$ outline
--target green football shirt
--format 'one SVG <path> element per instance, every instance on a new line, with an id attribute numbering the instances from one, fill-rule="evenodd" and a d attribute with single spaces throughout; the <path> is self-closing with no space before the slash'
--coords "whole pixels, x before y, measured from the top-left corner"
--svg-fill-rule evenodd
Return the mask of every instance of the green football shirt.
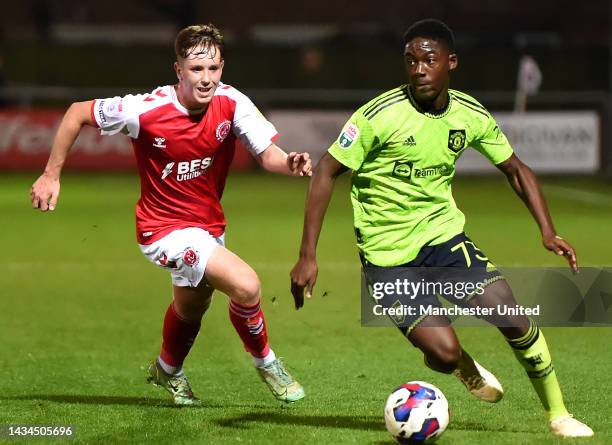
<path id="1" fill-rule="evenodd" d="M 469 146 L 486 156 L 494 165 L 509 159 L 513 152 L 511 146 L 488 111 L 472 97 L 458 91 L 450 90 L 447 107 L 438 114 L 423 112 L 415 102 L 407 84 L 380 95 L 357 110 L 345 125 L 339 137 L 329 149 L 329 153 L 341 163 L 353 171 L 351 196 L 358 247 L 367 260 L 378 266 L 391 266 L 403 264 L 413 260 L 423 246 L 443 243 L 463 231 L 465 218 L 452 198 L 451 181 L 455 172 L 455 162 Z"/>

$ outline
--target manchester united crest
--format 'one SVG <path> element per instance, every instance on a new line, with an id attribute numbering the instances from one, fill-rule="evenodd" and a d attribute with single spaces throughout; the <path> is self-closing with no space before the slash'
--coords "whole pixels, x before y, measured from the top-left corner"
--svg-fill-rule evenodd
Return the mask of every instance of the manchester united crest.
<path id="1" fill-rule="evenodd" d="M 464 129 L 456 129 L 452 130 L 449 130 L 448 147 L 450 149 L 454 152 L 458 152 L 464 148 L 466 143 L 466 134 Z"/>

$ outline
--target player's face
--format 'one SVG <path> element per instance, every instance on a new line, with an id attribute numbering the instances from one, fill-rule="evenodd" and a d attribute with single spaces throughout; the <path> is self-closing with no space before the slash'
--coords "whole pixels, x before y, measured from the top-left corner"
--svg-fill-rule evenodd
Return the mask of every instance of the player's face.
<path id="1" fill-rule="evenodd" d="M 222 71 L 224 63 L 219 50 L 214 46 L 212 47 L 200 48 L 193 50 L 189 56 L 175 63 L 175 70 L 179 80 L 177 93 L 180 101 L 187 109 L 200 109 L 205 108 L 212 99 L 221 79 Z"/>
<path id="2" fill-rule="evenodd" d="M 449 83 L 449 72 L 457 67 L 457 59 L 456 54 L 450 52 L 444 44 L 430 38 L 417 37 L 409 41 L 405 47 L 405 60 L 409 82 L 415 98 L 417 101 L 426 103 L 435 102 L 439 97 L 442 101 L 446 101 L 446 93 Z M 438 105 L 443 107 L 444 103 Z"/>

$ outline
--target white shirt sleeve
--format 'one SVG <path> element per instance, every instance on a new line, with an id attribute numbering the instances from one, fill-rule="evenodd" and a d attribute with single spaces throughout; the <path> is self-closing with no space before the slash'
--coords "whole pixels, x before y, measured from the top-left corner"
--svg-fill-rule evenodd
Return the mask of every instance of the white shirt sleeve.
<path id="1" fill-rule="evenodd" d="M 278 135 L 276 128 L 262 114 L 247 96 L 233 89 L 232 95 L 236 102 L 236 106 L 232 128 L 236 137 L 238 137 L 245 146 L 254 156 L 258 155 L 271 145 Z"/>
<path id="2" fill-rule="evenodd" d="M 100 130 L 102 135 L 113 135 L 122 132 L 132 138 L 137 138 L 139 133 L 139 116 L 143 111 L 142 103 L 145 95 L 127 95 L 123 97 L 116 96 L 111 98 L 97 99 L 93 102 L 92 114 L 94 119 Z"/>

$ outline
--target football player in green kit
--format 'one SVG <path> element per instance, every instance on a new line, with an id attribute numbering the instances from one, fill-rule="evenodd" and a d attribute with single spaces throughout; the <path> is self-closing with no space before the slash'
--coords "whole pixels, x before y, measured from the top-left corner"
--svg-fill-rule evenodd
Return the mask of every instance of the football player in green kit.
<path id="1" fill-rule="evenodd" d="M 465 217 L 456 205 L 451 192 L 451 184 L 457 159 L 468 146 L 479 151 L 504 173 L 515 192 L 525 203 L 540 228 L 544 247 L 558 255 L 565 256 L 571 268 L 577 272 L 576 254 L 570 244 L 557 235 L 535 175 L 515 156 L 509 143 L 488 111 L 472 97 L 449 88 L 450 72 L 457 67 L 453 32 L 439 20 L 427 19 L 415 23 L 406 31 L 404 53 L 409 83 L 380 95 L 357 110 L 345 125 L 339 137 L 318 164 L 310 184 L 299 260 L 291 272 L 292 291 L 297 309 L 303 305 L 305 291 L 308 298 L 317 279 L 316 246 L 336 176 L 352 169 L 352 201 L 357 242 L 365 274 L 369 282 L 375 282 L 382 272 L 388 278 L 398 266 L 415 267 L 461 267 L 482 272 L 484 294 L 473 297 L 470 303 L 493 308 L 500 304 L 517 304 L 507 282 L 464 232 Z M 567 412 L 544 336 L 535 323 L 524 315 L 481 317 L 499 327 L 527 374 L 546 412 L 552 434 L 567 437 L 593 436 L 591 428 L 575 419 Z M 498 402 L 504 391 L 494 375 L 472 359 L 460 344 L 449 319 L 439 315 L 417 315 L 399 328 L 409 341 L 423 352 L 426 365 L 437 371 L 456 375 L 474 396 L 488 402 Z"/>

